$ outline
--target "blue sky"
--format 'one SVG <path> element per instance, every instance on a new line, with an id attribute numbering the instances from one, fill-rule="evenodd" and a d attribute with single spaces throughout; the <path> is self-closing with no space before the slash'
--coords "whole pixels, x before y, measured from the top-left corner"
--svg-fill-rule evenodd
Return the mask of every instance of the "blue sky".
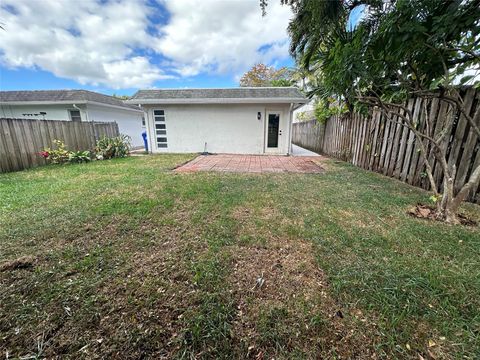
<path id="1" fill-rule="evenodd" d="M 362 16 L 364 13 L 365 6 L 364 5 L 360 5 L 353 9 L 350 15 L 348 26 L 350 30 L 355 28 L 356 24 L 361 20 Z"/>
<path id="2" fill-rule="evenodd" d="M 253 65 L 260 62 L 279 67 L 295 65 L 288 52 L 289 42 L 287 31 L 288 22 L 292 15 L 289 6 L 280 6 L 280 1 L 270 1 L 267 16 L 262 18 L 258 0 L 34 0 L 0 0 L 0 21 L 5 29 L 0 31 L 0 90 L 41 89 L 87 89 L 108 94 L 130 95 L 140 88 L 230 87 L 238 86 L 239 77 Z M 362 13 L 360 9 L 353 12 L 350 22 L 355 24 Z"/>
<path id="3" fill-rule="evenodd" d="M 53 89 L 86 89 L 107 94 L 130 95 L 134 93 L 139 88 L 133 88 L 113 89 L 106 86 L 81 85 L 73 80 L 60 78 L 49 72 L 38 69 L 27 69 L 23 68 L 15 69 L 9 69 L 2 66 L 0 69 L 0 90 L 30 90 Z M 210 74 L 200 74 L 195 76 L 184 78 L 160 80 L 154 83 L 155 87 L 162 88 L 204 88 L 227 87 L 234 87 L 238 86 L 238 81 L 235 77 L 235 74 L 218 75 Z M 277 63 L 281 66 L 293 66 L 294 62 L 290 57 Z"/>
<path id="4" fill-rule="evenodd" d="M 82 0 L 2 0 L 0 4 L 0 18 L 5 30 L 0 32 L 0 90 L 36 89 L 67 89 L 82 88 L 109 94 L 131 94 L 140 88 L 227 87 L 237 86 L 239 77 L 254 64 L 260 62 L 276 66 L 293 66 L 293 62 L 288 53 L 288 36 L 286 30 L 292 11 L 286 6 L 280 6 L 280 1 L 271 1 L 267 16 L 262 18 L 258 0 Z"/>

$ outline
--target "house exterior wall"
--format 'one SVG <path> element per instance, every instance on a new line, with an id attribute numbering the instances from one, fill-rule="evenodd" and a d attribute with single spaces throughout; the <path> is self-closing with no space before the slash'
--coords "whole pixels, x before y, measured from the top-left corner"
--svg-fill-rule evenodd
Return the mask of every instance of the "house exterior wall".
<path id="1" fill-rule="evenodd" d="M 45 119 L 50 120 L 70 120 L 68 110 L 69 109 L 75 110 L 74 105 L 62 104 L 60 105 L 0 105 L 0 116 L 5 118 L 34 119 L 38 119 L 42 120 L 44 118 L 42 115 L 32 116 L 23 114 L 39 114 L 39 112 L 46 112 Z"/>
<path id="2" fill-rule="evenodd" d="M 121 108 L 114 108 L 105 106 L 90 104 L 82 104 L 76 105 L 77 109 L 71 104 L 59 104 L 57 105 L 0 105 L 0 117 L 10 118 L 29 119 L 65 120 L 70 121 L 70 116 L 68 110 L 80 110 L 81 117 L 82 121 L 112 122 L 116 121 L 119 126 L 120 133 L 128 135 L 132 138 L 132 145 L 135 147 L 143 146 L 143 140 L 141 134 L 144 129 L 142 126 L 142 118 L 144 114 L 140 112 L 125 110 Z M 41 115 L 34 116 L 23 114 L 39 114 L 39 112 L 46 112 L 45 117 Z"/>
<path id="3" fill-rule="evenodd" d="M 147 113 L 147 125 L 150 148 L 152 152 L 186 153 L 207 151 L 213 153 L 260 154 L 265 154 L 266 115 L 268 111 L 275 111 L 280 113 L 280 129 L 282 133 L 279 137 L 279 145 L 277 154 L 289 154 L 290 124 L 290 104 L 201 104 L 163 105 L 143 105 Z M 158 148 L 154 128 L 153 110 L 164 110 L 167 142 L 167 148 Z M 261 115 L 261 119 L 256 118 L 259 111 Z"/>
<path id="4" fill-rule="evenodd" d="M 118 108 L 113 108 L 100 106 L 91 104 L 87 104 L 88 118 L 89 121 L 106 122 L 117 122 L 121 134 L 129 135 L 132 139 L 132 145 L 135 147 L 144 146 L 142 135 L 141 135 L 144 130 L 142 126 L 142 121 L 143 113 L 125 110 Z"/>

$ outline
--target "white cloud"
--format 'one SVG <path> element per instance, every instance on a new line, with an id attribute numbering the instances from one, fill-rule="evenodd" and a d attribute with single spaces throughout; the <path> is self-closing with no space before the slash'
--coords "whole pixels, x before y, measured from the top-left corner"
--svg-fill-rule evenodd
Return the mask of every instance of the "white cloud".
<path id="1" fill-rule="evenodd" d="M 131 87 L 130 84 L 136 84 L 136 87 L 143 88 L 151 87 L 151 84 L 158 79 L 163 79 L 168 77 L 167 75 L 163 75 L 159 69 L 153 66 L 143 57 L 134 57 L 128 60 L 119 61 L 111 63 L 105 70 L 110 83 L 116 88 L 122 88 Z"/>
<path id="2" fill-rule="evenodd" d="M 233 78 L 257 62 L 272 64 L 276 61 L 288 57 L 288 38 L 286 30 L 291 13 L 287 6 L 280 6 L 279 1 L 270 1 L 268 15 L 262 18 L 258 0 L 157 0 L 169 13 L 169 23 L 165 25 L 152 24 L 151 15 L 161 16 L 159 7 L 145 0 L 1 0 L 0 17 L 6 31 L 0 31 L 0 61 L 3 66 L 15 68 L 21 67 L 38 68 L 51 72 L 59 77 L 72 79 L 82 84 L 91 84 L 113 88 L 150 87 L 157 81 L 177 76 L 188 77 L 201 73 L 216 74 L 232 74 Z M 151 28 L 156 28 L 157 34 L 151 34 Z M 160 60 L 154 63 L 155 56 Z"/>
<path id="3" fill-rule="evenodd" d="M 142 1 L 111 1 L 102 4 L 92 0 L 2 0 L 2 6 L 8 9 L 3 10 L 0 17 L 6 30 L 1 32 L 0 46 L 2 63 L 9 67 L 37 67 L 51 72 L 60 77 L 73 79 L 82 84 L 104 85 L 114 88 L 139 87 L 148 87 L 155 81 L 170 77 L 149 62 L 147 57 L 134 55 L 133 48 L 145 48 L 152 40 L 146 29 L 149 22 L 147 16 L 151 9 Z"/>
<path id="4" fill-rule="evenodd" d="M 157 50 L 174 61 L 176 70 L 183 76 L 189 76 L 204 72 L 215 73 L 222 73 L 243 71 L 257 62 L 270 63 L 276 59 L 288 57 L 288 36 L 286 30 L 291 14 L 289 7 L 280 5 L 278 1 L 270 1 L 267 16 L 262 18 L 258 0 L 208 0 L 200 1 L 194 0 L 172 1 L 167 0 L 162 3 L 168 10 L 171 15 L 171 20 L 169 24 L 160 29 L 162 36 L 154 45 Z M 261 46 L 271 45 L 266 51 L 258 51 Z"/>

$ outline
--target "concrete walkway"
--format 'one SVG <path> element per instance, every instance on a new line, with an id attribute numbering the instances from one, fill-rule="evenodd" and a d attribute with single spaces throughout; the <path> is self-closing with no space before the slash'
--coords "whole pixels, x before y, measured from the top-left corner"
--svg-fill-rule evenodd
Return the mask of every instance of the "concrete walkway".
<path id="1" fill-rule="evenodd" d="M 175 169 L 175 172 L 188 172 L 207 171 L 261 173 L 273 172 L 278 173 L 282 172 L 293 173 L 319 173 L 323 171 L 321 164 L 322 157 L 316 154 L 316 156 L 281 156 L 259 155 L 243 155 L 219 154 L 217 155 L 201 155 L 189 162 Z"/>
<path id="2" fill-rule="evenodd" d="M 292 144 L 292 156 L 321 156 L 321 155 L 306 149 L 294 144 Z"/>

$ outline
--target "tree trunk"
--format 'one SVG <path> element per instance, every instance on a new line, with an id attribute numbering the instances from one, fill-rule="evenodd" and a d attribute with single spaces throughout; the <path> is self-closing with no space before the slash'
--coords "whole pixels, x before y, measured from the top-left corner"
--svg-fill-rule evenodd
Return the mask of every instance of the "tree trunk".
<path id="1" fill-rule="evenodd" d="M 439 220 L 445 221 L 447 223 L 454 224 L 458 224 L 459 220 L 457 215 L 458 205 L 455 209 L 455 204 L 454 190 L 453 186 L 455 178 L 448 174 L 444 172 L 444 182 L 443 191 L 441 199 L 437 204 L 436 217 Z"/>
<path id="2" fill-rule="evenodd" d="M 454 186 L 456 175 L 456 167 L 454 164 L 449 166 L 445 152 L 442 148 L 443 141 L 449 141 L 444 138 L 452 129 L 454 117 L 451 117 L 441 130 L 438 137 L 433 137 L 426 107 L 424 108 L 427 124 L 427 134 L 423 133 L 417 129 L 417 124 L 414 120 L 412 112 L 409 109 L 402 105 L 390 103 L 384 103 L 376 94 L 374 97 L 359 97 L 359 99 L 368 105 L 379 106 L 389 121 L 405 126 L 411 130 L 419 141 L 420 149 L 423 154 L 424 163 L 430 184 L 435 196 L 440 195 L 434 179 L 431 165 L 429 163 L 426 148 L 423 143 L 424 139 L 428 140 L 434 148 L 433 154 L 443 171 L 444 178 L 442 195 L 440 201 L 437 201 L 436 218 L 451 224 L 459 224 L 458 210 L 461 204 L 472 190 L 480 181 L 480 165 L 475 168 L 470 176 L 469 181 L 455 194 Z M 480 106 L 473 119 L 468 119 L 470 123 L 475 123 L 480 117 Z M 467 111 L 463 108 L 461 103 L 457 102 L 455 104 L 459 107 L 465 117 L 469 116 Z M 401 117 L 401 121 L 396 121 L 392 119 L 391 114 Z M 404 110 L 404 114 L 395 112 L 392 108 L 396 110 L 400 109 Z M 442 101 L 441 96 L 438 100 Z"/>
<path id="3" fill-rule="evenodd" d="M 480 182 L 480 166 L 478 166 L 471 174 L 468 182 L 460 189 L 456 195 L 454 193 L 454 187 L 456 171 L 454 166 L 451 170 L 451 175 L 449 176 L 445 173 L 444 180 L 444 187 L 441 201 L 440 202 L 437 207 L 437 217 L 448 223 L 455 224 L 459 224 L 458 212 L 459 208 L 470 192 L 472 188 Z"/>

